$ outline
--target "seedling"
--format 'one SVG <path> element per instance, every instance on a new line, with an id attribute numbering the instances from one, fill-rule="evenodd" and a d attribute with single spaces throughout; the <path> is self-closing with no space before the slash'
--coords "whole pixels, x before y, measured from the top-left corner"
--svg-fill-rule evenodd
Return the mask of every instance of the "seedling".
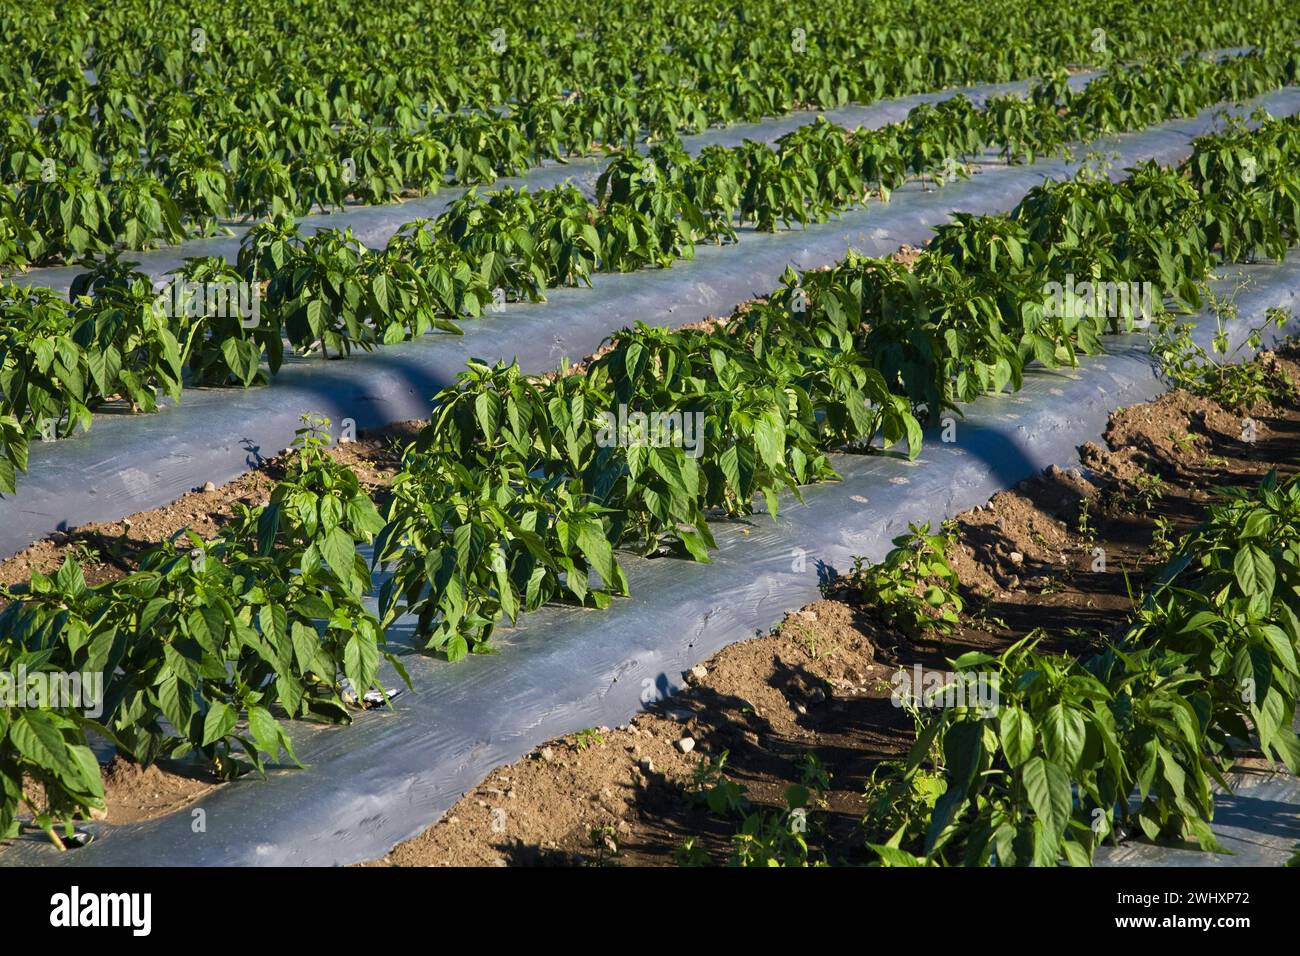
<path id="1" fill-rule="evenodd" d="M 910 524 L 908 533 L 893 539 L 893 548 L 882 562 L 873 564 L 856 557 L 847 585 L 854 597 L 891 624 L 912 632 L 936 631 L 947 634 L 958 621 L 964 603 L 957 591 L 958 578 L 947 559 L 947 551 L 955 542 L 948 534 L 931 534 L 928 522 L 920 526 Z"/>

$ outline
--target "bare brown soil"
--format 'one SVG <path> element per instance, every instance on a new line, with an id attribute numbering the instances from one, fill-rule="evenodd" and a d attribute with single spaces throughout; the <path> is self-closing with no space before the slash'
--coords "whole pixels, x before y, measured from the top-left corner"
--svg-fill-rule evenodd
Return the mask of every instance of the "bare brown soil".
<path id="1" fill-rule="evenodd" d="M 857 825 L 865 807 L 864 787 L 874 765 L 905 753 L 913 741 L 911 720 L 890 699 L 889 677 L 900 667 L 938 667 L 967 650 L 998 651 L 1038 628 L 1041 649 L 1082 654 L 1124 628 L 1134 607 L 1130 593 L 1165 561 L 1165 546 L 1198 521 L 1216 486 L 1252 483 L 1274 466 L 1287 475 L 1300 466 L 1300 405 L 1252 408 L 1257 431 L 1246 441 L 1241 416 L 1186 392 L 1174 391 L 1152 402 L 1115 412 L 1102 447 L 1091 443 L 1080 448 L 1081 468 L 1053 468 L 955 519 L 957 546 L 952 558 L 966 606 L 960 626 L 948 635 L 905 633 L 885 626 L 845 588 L 787 616 L 770 634 L 730 646 L 686 676 L 690 687 L 617 729 L 599 728 L 548 742 L 523 760 L 495 772 L 436 824 L 371 866 L 671 865 L 684 839 L 694 837 L 716 864 L 727 862 L 738 821 L 721 819 L 692 799 L 693 777 L 703 762 L 725 758 L 724 773 L 742 786 L 754 810 L 780 810 L 787 787 L 800 781 L 803 755 L 813 751 L 832 777 L 814 854 L 836 862 L 864 858 Z M 1297 385 L 1300 366 L 1292 354 L 1271 361 Z"/>
<path id="2" fill-rule="evenodd" d="M 834 778 L 827 799 L 827 839 L 849 845 L 864 804 L 863 783 L 877 761 L 901 754 L 910 743 L 910 720 L 889 702 L 889 676 L 902 665 L 938 666 L 967 649 L 998 650 L 1036 626 L 1045 626 L 1044 647 L 1081 651 L 1123 624 L 1131 606 L 1125 581 L 1159 563 L 1152 546 L 1159 518 L 1169 522 L 1166 538 L 1194 523 L 1215 484 L 1250 482 L 1274 464 L 1294 468 L 1300 413 L 1293 407 L 1251 409 L 1257 428 L 1254 442 L 1242 441 L 1242 418 L 1204 399 L 1176 391 L 1154 402 L 1115 413 L 1106 436 L 1107 448 L 1081 447 L 1082 469 L 1052 470 L 958 518 L 959 546 L 952 558 L 969 605 L 961 628 L 940 638 L 893 632 L 842 594 L 791 613 L 770 635 L 731 646 L 706 663 L 691 689 L 620 728 L 550 742 L 525 761 L 497 771 L 438 824 L 379 862 L 405 865 L 608 862 L 667 864 L 685 834 L 699 834 L 718 861 L 724 859 L 732 827 L 700 811 L 682 792 L 702 760 L 722 757 L 755 806 L 778 806 L 806 751 L 820 753 Z M 51 536 L 0 564 L 0 585 L 25 582 L 34 570 L 52 574 L 68 555 L 79 561 L 90 584 L 128 574 L 144 549 L 188 528 L 208 538 L 235 515 L 237 506 L 265 503 L 287 462 L 282 455 L 226 485 L 193 490 L 169 506 Z M 176 811 L 217 785 L 216 780 L 174 768 L 136 766 L 116 759 L 104 776 L 110 823 L 136 822 Z M 425 422 L 411 420 L 364 433 L 329 452 L 352 469 L 381 503 L 405 447 Z M 1262 359 L 1299 384 L 1300 362 L 1292 353 Z M 1097 546 L 1106 551 L 1106 570 L 1092 571 Z M 903 248 L 895 257 L 909 268 L 917 250 Z M 707 328 L 728 319 L 711 317 L 689 326 Z M 1085 500 L 1088 524 L 1079 524 Z"/>
<path id="3" fill-rule="evenodd" d="M 235 515 L 237 505 L 255 506 L 267 501 L 286 464 L 286 456 L 279 455 L 221 487 L 211 483 L 187 493 L 169 505 L 131 515 L 119 521 L 83 525 L 68 532 L 57 532 L 0 562 L 0 586 L 26 583 L 34 572 L 53 574 L 69 555 L 81 563 L 87 583 L 92 585 L 114 580 L 133 570 L 142 551 L 187 529 L 209 539 Z M 355 471 L 366 489 L 379 499 L 400 466 L 401 448 L 414 439 L 427 420 L 410 420 L 360 432 L 355 442 L 335 445 L 328 453 Z M 733 317 L 744 314 L 753 304 L 767 301 L 763 296 L 740 303 L 726 316 L 710 316 L 694 322 L 672 325 L 673 330 L 697 329 L 706 331 L 726 325 Z M 923 250 L 904 244 L 891 258 L 910 269 Z M 578 374 L 613 348 L 609 343 L 569 367 L 569 374 Z M 559 373 L 552 372 L 538 377 L 548 379 Z M 829 271 L 829 265 L 809 271 Z"/>
<path id="4" fill-rule="evenodd" d="M 104 770 L 104 777 L 108 822 L 115 824 L 135 823 L 171 813 L 198 799 L 219 784 L 219 779 L 207 774 L 166 769 L 156 764 L 147 768 L 121 758 L 116 758 Z"/>
<path id="5" fill-rule="evenodd" d="M 256 506 L 267 502 L 277 481 L 283 476 L 287 457 L 281 455 L 227 484 L 196 489 L 164 507 L 131 515 L 119 521 L 84 525 L 69 532 L 57 532 L 0 563 L 0 585 L 14 585 L 28 581 L 34 572 L 53 573 L 69 555 L 81 563 L 87 582 L 93 585 L 119 578 L 134 569 L 142 552 L 188 528 L 208 539 L 235 516 L 238 505 Z M 352 467 L 365 487 L 379 498 L 399 466 L 400 448 L 415 435 L 421 422 L 403 422 L 359 435 L 357 441 L 336 446 L 327 453 Z"/>

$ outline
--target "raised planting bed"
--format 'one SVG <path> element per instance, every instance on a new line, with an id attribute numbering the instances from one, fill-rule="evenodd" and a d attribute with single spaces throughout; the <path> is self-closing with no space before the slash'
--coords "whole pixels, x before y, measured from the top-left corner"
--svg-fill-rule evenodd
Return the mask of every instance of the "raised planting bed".
<path id="1" fill-rule="evenodd" d="M 1052 464 L 1070 465 L 1077 445 L 1100 437 L 1112 408 L 1151 399 L 1164 388 L 1142 343 L 1108 342 L 1106 356 L 1082 359 L 1080 369 L 1029 370 L 1021 393 L 985 398 L 963 409 L 955 443 L 944 443 L 939 428 L 929 433 L 922 457 L 833 456 L 843 480 L 805 488 L 805 506 L 786 501 L 776 522 L 759 513 L 749 522 L 714 527 L 719 549 L 708 567 L 677 560 L 624 559 L 632 594 L 602 610 L 547 607 L 494 635 L 499 653 L 447 664 L 414 652 L 402 656 L 415 688 L 344 728 L 292 727 L 295 750 L 307 768 L 275 770 L 264 780 L 250 776 L 220 787 L 197 802 L 209 820 L 206 833 L 194 834 L 189 812 L 122 827 L 99 828 L 100 838 L 83 850 L 61 855 L 38 836 L 18 842 L 0 854 L 0 863 L 160 864 L 340 864 L 378 858 L 440 817 L 495 767 L 520 758 L 547 739 L 602 725 L 614 726 L 682 686 L 681 673 L 730 644 L 766 630 L 784 611 L 816 599 L 821 582 L 850 568 L 855 557 L 881 558 L 909 522 L 937 522 L 987 501 L 990 496 Z M 1247 267 L 1254 287 L 1236 297 L 1240 318 L 1228 327 L 1234 345 L 1271 307 L 1294 305 L 1300 286 L 1300 265 Z M 390 632 L 390 640 L 406 645 L 411 622 L 404 618 Z M 1215 330 L 1202 322 L 1196 339 L 1207 344 Z"/>
<path id="2" fill-rule="evenodd" d="M 810 268 L 836 261 L 850 248 L 868 255 L 887 255 L 903 243 L 921 244 L 935 226 L 958 212 L 983 213 L 1006 209 L 1042 178 L 1063 179 L 1078 169 L 1078 164 L 1049 159 L 1028 167 L 987 166 L 975 178 L 928 191 L 905 186 L 889 204 L 849 211 L 833 222 L 807 230 L 746 234 L 738 250 L 701 245 L 694 260 L 667 270 L 596 276 L 591 289 L 554 289 L 547 304 L 518 304 L 463 326 L 464 336 L 433 335 L 332 364 L 289 356 L 271 388 L 234 391 L 223 389 L 188 390 L 180 405 L 164 404 L 158 416 L 99 415 L 92 430 L 55 442 L 32 442 L 30 467 L 16 494 L 0 498 L 0 554 L 11 554 L 51 532 L 156 507 L 210 481 L 221 484 L 288 446 L 304 412 L 322 414 L 367 428 L 424 416 L 429 397 L 452 380 L 469 358 L 515 358 L 525 372 L 545 372 L 567 357 L 590 354 L 609 333 L 635 320 L 670 326 L 729 311 L 734 305 L 771 288 L 788 267 Z M 1103 140 L 1096 146 L 1120 154 L 1111 176 L 1120 177 L 1122 166 L 1148 159 L 1169 164 L 1190 154 L 1189 140 L 1215 126 L 1213 110 L 1194 119 L 1174 122 L 1152 131 Z M 1300 94 L 1289 90 L 1260 99 L 1259 104 L 1283 116 L 1300 105 Z"/>

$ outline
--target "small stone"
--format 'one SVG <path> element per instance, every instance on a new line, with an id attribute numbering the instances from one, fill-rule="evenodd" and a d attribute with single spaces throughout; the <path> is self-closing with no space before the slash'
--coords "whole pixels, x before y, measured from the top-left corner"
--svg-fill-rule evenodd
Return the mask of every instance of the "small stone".
<path id="1" fill-rule="evenodd" d="M 707 677 L 708 671 L 704 665 L 696 665 L 685 672 L 684 676 L 688 683 L 693 683 L 698 684 Z"/>
<path id="2" fill-rule="evenodd" d="M 447 818 L 447 823 L 453 825 L 459 823 L 460 819 L 458 815 L 452 815 Z"/>
<path id="3" fill-rule="evenodd" d="M 539 752 L 540 759 L 548 763 L 553 762 L 554 758 L 554 752 L 552 748 L 548 746 L 549 747 L 543 747 Z"/>
<path id="4" fill-rule="evenodd" d="M 810 702 L 817 703 L 825 702 L 826 696 L 826 691 L 821 687 L 813 687 L 808 696 Z"/>
<path id="5" fill-rule="evenodd" d="M 645 757 L 639 761 L 639 768 L 646 773 L 654 773 L 654 765 L 652 759 Z"/>
<path id="6" fill-rule="evenodd" d="M 507 860 L 501 857 L 498 857 L 493 860 L 492 865 L 494 867 L 507 867 L 508 865 Z"/>
<path id="7" fill-rule="evenodd" d="M 677 748 L 684 754 L 688 754 L 692 752 L 695 747 L 695 740 L 691 737 L 687 736 L 679 739 L 676 743 Z"/>
<path id="8" fill-rule="evenodd" d="M 798 714 L 803 715 L 807 715 L 807 708 L 802 704 L 796 704 L 794 709 Z"/>
<path id="9" fill-rule="evenodd" d="M 216 488 L 215 484 L 211 481 L 207 481 L 203 486 L 203 492 L 214 492 Z"/>
<path id="10" fill-rule="evenodd" d="M 1015 551 L 1011 551 L 1008 556 L 1011 563 L 1018 566 L 1022 564 L 1024 560 L 1024 556 L 1022 553 Z"/>

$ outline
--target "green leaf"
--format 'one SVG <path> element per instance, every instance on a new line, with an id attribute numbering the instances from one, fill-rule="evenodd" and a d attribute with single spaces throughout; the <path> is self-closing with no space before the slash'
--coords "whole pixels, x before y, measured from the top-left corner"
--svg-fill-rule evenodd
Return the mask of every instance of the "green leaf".
<path id="1" fill-rule="evenodd" d="M 1258 634 L 1271 649 L 1273 654 L 1282 665 L 1284 669 L 1294 675 L 1300 676 L 1300 671 L 1297 670 L 1297 662 L 1294 648 L 1288 635 L 1280 628 L 1273 624 L 1265 624 L 1251 627 L 1252 635 Z"/>
<path id="2" fill-rule="evenodd" d="M 365 693 L 373 684 L 379 661 L 379 653 L 374 641 L 358 633 L 353 633 L 344 648 L 344 672 L 353 685 L 354 692 L 359 696 Z"/>
<path id="3" fill-rule="evenodd" d="M 882 864 L 888 867 L 917 867 L 925 865 L 924 860 L 900 848 L 886 845 L 868 843 L 868 846 L 880 856 Z"/>
<path id="4" fill-rule="evenodd" d="M 1034 728 L 1032 718 L 1019 707 L 1008 705 L 1002 709 L 1000 732 L 1002 746 L 1011 767 L 1017 767 L 1029 760 L 1033 750 L 1034 740 Z"/>
<path id="5" fill-rule="evenodd" d="M 340 527 L 335 527 L 326 533 L 320 544 L 321 553 L 333 571 L 346 581 L 350 581 L 353 575 L 356 555 L 356 546 L 351 536 Z"/>
<path id="6" fill-rule="evenodd" d="M 770 411 L 754 423 L 754 437 L 760 460 L 773 469 L 784 469 L 785 435 L 784 425 L 777 414 Z"/>
<path id="7" fill-rule="evenodd" d="M 1244 595 L 1250 598 L 1256 594 L 1272 595 L 1274 587 L 1276 574 L 1273 562 L 1266 553 L 1253 543 L 1247 543 L 1236 554 L 1233 564 L 1235 577 Z"/>
<path id="8" fill-rule="evenodd" d="M 212 703 L 205 717 L 201 745 L 205 747 L 224 739 L 233 731 L 237 721 L 237 713 L 235 708 L 226 703 L 218 701 Z"/>
<path id="9" fill-rule="evenodd" d="M 616 580 L 617 574 L 612 548 L 599 522 L 589 521 L 583 523 L 578 530 L 576 542 L 579 549 L 590 566 L 595 569 L 607 585 Z"/>
<path id="10" fill-rule="evenodd" d="M 956 814 L 978 788 L 976 778 L 984 752 L 982 744 L 984 722 L 975 720 L 963 720 L 947 728 L 943 740 L 947 789 L 936 804 L 926 838 L 926 853 L 931 852 L 939 845 L 942 835 Z"/>
<path id="11" fill-rule="evenodd" d="M 45 713 L 34 709 L 20 709 L 9 728 L 9 737 L 18 751 L 38 768 L 53 773 L 66 782 L 77 786 L 80 774 L 62 734 Z"/>
<path id="12" fill-rule="evenodd" d="M 1072 798 L 1069 774 L 1063 767 L 1052 761 L 1048 761 L 1039 756 L 1034 756 L 1024 766 L 1022 773 L 1025 791 L 1038 819 L 1042 822 L 1047 833 L 1059 839 L 1070 819 L 1072 808 Z"/>
<path id="13" fill-rule="evenodd" d="M 390 280 L 386 275 L 382 274 L 375 277 L 371 285 L 373 295 L 380 312 L 386 316 L 390 311 Z"/>
<path id="14" fill-rule="evenodd" d="M 501 399 L 494 391 L 483 391 L 475 399 L 475 413 L 481 430 L 488 442 L 496 442 L 501 413 Z"/>
<path id="15" fill-rule="evenodd" d="M 1083 752 L 1086 736 L 1086 727 L 1082 715 L 1061 701 L 1049 708 L 1043 719 L 1043 731 L 1044 749 L 1049 760 L 1072 770 L 1076 767 Z"/>
<path id="16" fill-rule="evenodd" d="M 259 706 L 249 706 L 248 711 L 249 730 L 259 749 L 273 758 L 279 754 L 282 734 L 279 724 L 268 710 Z"/>

